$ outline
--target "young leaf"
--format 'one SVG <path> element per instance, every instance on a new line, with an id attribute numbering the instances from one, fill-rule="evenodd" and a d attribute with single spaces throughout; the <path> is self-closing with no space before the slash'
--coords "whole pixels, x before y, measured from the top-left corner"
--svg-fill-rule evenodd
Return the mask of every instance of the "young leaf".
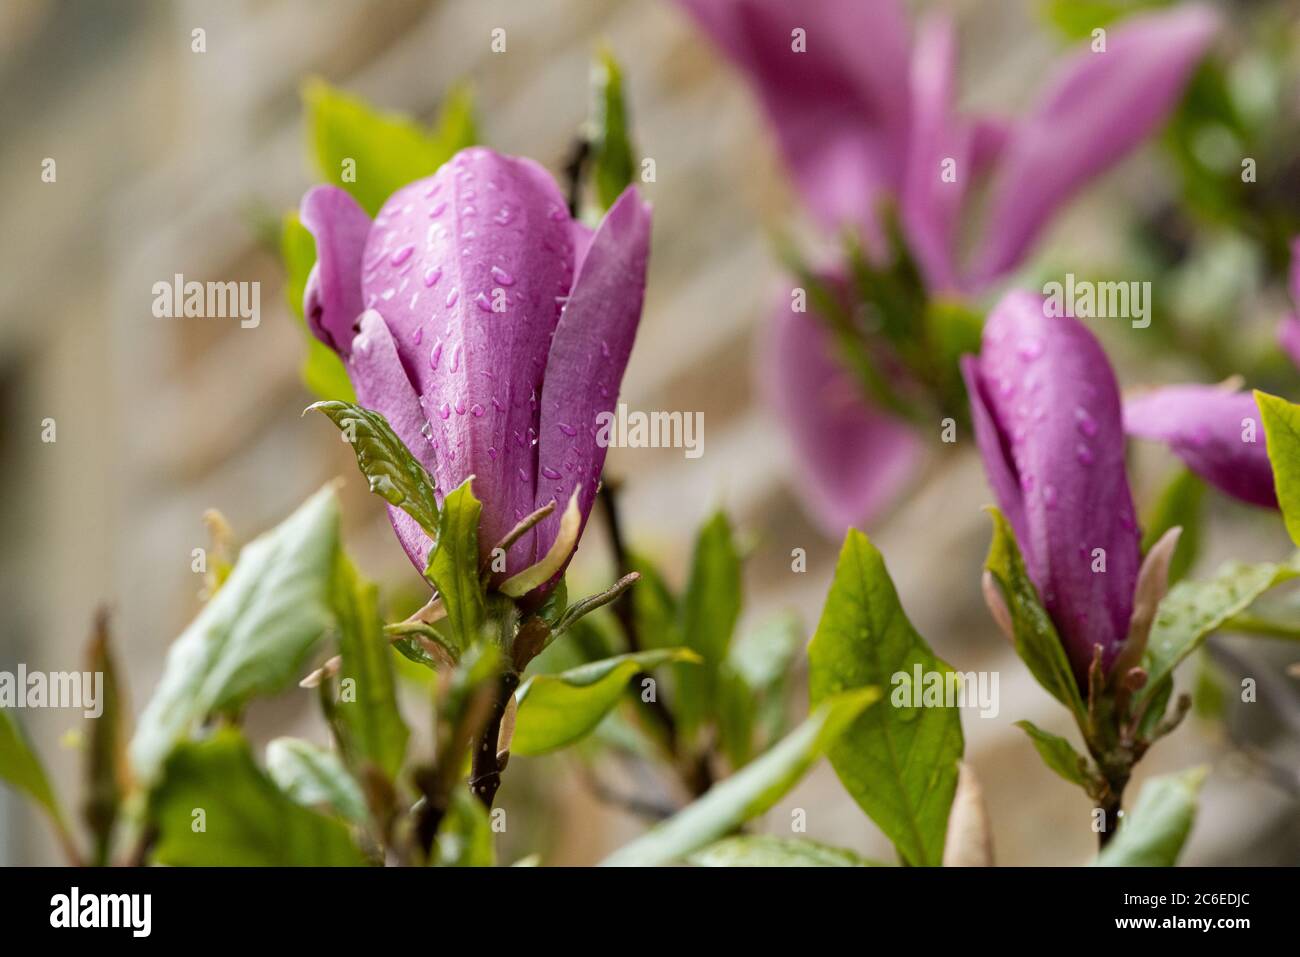
<path id="1" fill-rule="evenodd" d="M 377 586 L 361 578 L 347 557 L 340 550 L 333 596 L 338 627 L 341 662 L 339 674 L 340 683 L 352 682 L 350 694 L 342 695 L 336 710 L 346 755 L 353 767 L 373 762 L 391 781 L 395 779 L 402 764 L 409 732 L 398 709 L 391 655 L 379 611 Z"/>
<path id="2" fill-rule="evenodd" d="M 863 533 L 851 529 L 846 538 L 819 624 L 808 649 L 810 696 L 815 704 L 849 688 L 895 686 L 890 703 L 864 711 L 849 732 L 830 749 L 829 758 L 846 790 L 890 839 L 906 864 L 936 866 L 941 862 L 949 810 L 955 793 L 963 740 L 958 707 L 911 707 L 900 700 L 899 673 L 910 683 L 917 668 L 945 683 L 950 668 L 937 658 L 909 622 L 901 606 L 881 555 Z M 923 689 L 911 688 L 918 702 Z"/>
<path id="3" fill-rule="evenodd" d="M 1174 867 L 1195 819 L 1198 794 L 1207 772 L 1206 767 L 1197 767 L 1185 771 L 1152 779 L 1144 785 L 1135 806 L 1124 817 L 1118 831 L 1093 863 L 1097 866 L 1156 867 Z"/>
<path id="4" fill-rule="evenodd" d="M 691 865 L 709 867 L 861 867 L 884 866 L 880 863 L 862 857 L 851 851 L 830 846 L 806 839 L 784 838 L 762 835 L 743 835 L 723 839 L 691 855 L 687 860 Z"/>
<path id="5" fill-rule="evenodd" d="M 478 640 L 485 616 L 485 597 L 478 571 L 479 554 L 478 541 L 478 528 L 481 505 L 472 492 L 472 475 L 445 498 L 439 520 L 435 547 L 431 554 L 425 575 L 435 584 L 446 608 L 451 637 L 458 645 L 457 652 L 462 653 Z"/>
<path id="6" fill-rule="evenodd" d="M 629 556 L 629 563 L 632 570 L 640 576 L 638 583 L 630 592 L 636 630 L 641 644 L 647 648 L 675 647 L 681 644 L 679 610 L 676 600 L 657 567 L 645 556 L 632 552 Z"/>
<path id="7" fill-rule="evenodd" d="M 732 776 L 718 784 L 685 809 L 603 860 L 602 866 L 656 866 L 683 859 L 695 851 L 718 840 L 752 818 L 768 810 L 792 788 L 860 715 L 879 698 L 879 688 L 861 688 L 824 700 L 803 723 L 773 747 Z"/>
<path id="8" fill-rule="evenodd" d="M 1300 547 L 1300 406 L 1257 390 L 1253 394 L 1260 411 L 1265 434 L 1267 453 L 1273 471 L 1275 490 L 1286 528 L 1294 544 Z"/>
<path id="9" fill-rule="evenodd" d="M 697 535 L 689 578 L 681 609 L 681 629 L 684 645 L 697 653 L 702 660 L 702 667 L 680 667 L 677 672 L 680 691 L 677 702 L 678 716 L 684 732 L 688 734 L 716 712 L 719 670 L 726 657 L 741 607 L 741 562 L 726 515 L 719 510 L 704 524 Z"/>
<path id="10" fill-rule="evenodd" d="M 464 788 L 458 788 L 453 792 L 448 809 L 441 822 L 436 838 L 431 864 L 446 867 L 492 867 L 495 862 L 492 827 L 485 807 Z"/>
<path id="11" fill-rule="evenodd" d="M 629 138 L 628 119 L 623 93 L 622 72 L 609 50 L 603 50 L 592 67 L 592 103 L 588 134 L 592 150 L 592 177 L 596 198 L 601 211 L 608 210 L 631 182 L 634 173 L 635 159 Z"/>
<path id="12" fill-rule="evenodd" d="M 98 616 L 89 651 L 88 672 L 104 675 L 100 716 L 90 721 L 89 746 L 85 753 L 86 795 L 83 805 L 83 817 L 94 843 L 93 863 L 97 866 L 107 865 L 111 850 L 113 833 L 124 797 L 130 786 L 130 775 L 126 752 L 127 721 L 130 713 L 129 705 L 125 701 L 115 657 L 110 647 L 107 613 L 102 610 Z"/>
<path id="13" fill-rule="evenodd" d="M 154 776 L 168 752 L 198 721 L 215 712 L 233 710 L 254 695 L 273 693 L 291 684 L 301 672 L 304 660 L 333 621 L 329 595 L 339 540 L 339 507 L 332 487 L 321 489 L 280 525 L 244 547 L 227 582 L 171 646 L 155 694 L 142 714 L 129 751 L 137 775 L 146 782 Z"/>
<path id="14" fill-rule="evenodd" d="M 540 754 L 566 746 L 588 734 L 621 699 L 628 680 L 638 673 L 668 662 L 699 662 L 698 656 L 686 649 L 659 649 L 640 653 L 623 655 L 591 663 L 557 674 L 532 676 L 516 693 L 518 708 L 510 752 L 525 755 Z"/>
<path id="15" fill-rule="evenodd" d="M 1011 617 L 1016 651 L 1040 685 L 1071 711 L 1081 725 L 1086 721 L 1086 708 L 1063 647 L 1049 616 L 1039 600 L 1037 591 L 1027 573 L 1013 530 L 998 509 L 989 507 L 994 525 L 994 532 L 985 566 L 995 579 Z"/>
<path id="16" fill-rule="evenodd" d="M 311 234 L 300 222 L 296 212 L 289 212 L 283 216 L 280 246 L 282 259 L 286 272 L 286 294 L 292 313 L 303 333 L 308 351 L 300 367 L 300 376 L 305 386 L 320 399 L 355 402 L 355 393 L 340 356 L 308 330 L 303 311 L 303 302 L 306 284 L 316 258 L 315 240 Z"/>
<path id="17" fill-rule="evenodd" d="M 309 406 L 307 411 L 320 411 L 338 427 L 353 447 L 359 469 L 368 481 L 370 491 L 378 495 L 391 505 L 403 509 L 433 538 L 437 536 L 439 519 L 434 480 L 414 457 L 381 414 L 351 403 L 332 401 L 321 401 Z"/>
<path id="18" fill-rule="evenodd" d="M 62 839 L 67 840 L 68 830 L 65 818 L 51 784 L 39 759 L 16 720 L 8 711 L 0 709 L 0 780 L 26 795 L 38 804 L 47 815 Z"/>
<path id="19" fill-rule="evenodd" d="M 1200 581 L 1183 581 L 1172 588 L 1160 604 L 1149 637 L 1142 664 L 1148 675 L 1147 683 L 1134 697 L 1135 712 L 1152 701 L 1165 680 L 1171 677 L 1175 667 L 1203 643 L 1206 637 L 1251 605 L 1265 591 L 1296 576 L 1299 571 L 1293 563 L 1256 563 L 1227 562 L 1211 579 Z"/>
<path id="20" fill-rule="evenodd" d="M 367 863 L 342 822 L 309 810 L 289 798 L 257 767 L 241 733 L 226 728 L 203 742 L 184 742 L 175 748 L 162 766 L 160 778 L 149 796 L 147 818 L 158 831 L 153 860 L 171 866 L 359 866 Z"/>
<path id="21" fill-rule="evenodd" d="M 1206 486 L 1191 470 L 1181 469 L 1161 493 L 1143 522 L 1144 531 L 1141 546 L 1144 555 L 1172 527 L 1182 527 L 1182 532 L 1167 575 L 1169 586 L 1184 578 L 1200 551 L 1202 505 Z"/>
<path id="22" fill-rule="evenodd" d="M 460 149 L 474 144 L 476 137 L 467 94 L 460 90 L 447 98 L 436 135 L 403 115 L 378 111 L 361 98 L 338 90 L 319 80 L 311 80 L 303 88 L 309 138 L 316 165 L 323 179 L 347 190 L 371 216 L 376 215 L 388 197 L 400 187 L 431 174 Z"/>
<path id="23" fill-rule="evenodd" d="M 1064 738 L 1049 732 L 1043 731 L 1026 719 L 1014 723 L 1027 733 L 1046 766 L 1064 779 L 1085 789 L 1089 786 L 1089 772 L 1087 760 L 1075 751 L 1072 745 Z"/>
<path id="24" fill-rule="evenodd" d="M 335 753 L 296 738 L 280 737 L 269 742 L 266 749 L 267 772 L 276 785 L 292 800 L 305 807 L 328 807 L 356 825 L 364 825 L 368 818 L 368 810 L 362 790 Z"/>

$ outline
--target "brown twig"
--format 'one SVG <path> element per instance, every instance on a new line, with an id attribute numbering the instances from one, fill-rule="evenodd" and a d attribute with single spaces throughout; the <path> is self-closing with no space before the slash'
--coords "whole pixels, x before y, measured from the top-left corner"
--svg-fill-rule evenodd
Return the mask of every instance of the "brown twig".
<path id="1" fill-rule="evenodd" d="M 506 750 L 498 751 L 501 725 L 509 700 L 519 685 L 519 674 L 513 671 L 505 671 L 499 676 L 497 691 L 489 717 L 480 734 L 474 751 L 469 785 L 471 791 L 489 810 L 492 806 L 510 753 Z"/>

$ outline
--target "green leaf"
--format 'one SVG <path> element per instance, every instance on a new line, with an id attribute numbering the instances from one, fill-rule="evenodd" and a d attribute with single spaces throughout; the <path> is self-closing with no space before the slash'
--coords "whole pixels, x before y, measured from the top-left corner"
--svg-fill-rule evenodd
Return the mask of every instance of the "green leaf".
<path id="1" fill-rule="evenodd" d="M 630 593 L 632 601 L 634 619 L 639 639 L 644 647 L 655 648 L 675 647 L 682 644 L 678 605 L 661 572 L 648 558 L 632 551 L 629 555 L 629 567 L 640 575 L 640 579 Z"/>
<path id="2" fill-rule="evenodd" d="M 636 674 L 669 662 L 699 662 L 698 656 L 689 650 L 680 648 L 655 650 L 619 656 L 586 664 L 558 674 L 533 676 L 516 693 L 518 708 L 514 735 L 510 749 L 513 754 L 537 755 L 566 746 L 590 733 L 621 699 L 628 681 Z"/>
<path id="3" fill-rule="evenodd" d="M 479 558 L 478 529 L 481 505 L 472 492 L 470 476 L 444 499 L 436 540 L 425 574 L 435 584 L 446 608 L 451 639 L 458 644 L 457 653 L 462 653 L 478 640 L 485 617 L 485 596 L 478 569 Z"/>
<path id="4" fill-rule="evenodd" d="M 989 507 L 994 525 L 994 532 L 985 566 L 995 579 L 1011 616 L 1016 652 L 1041 686 L 1072 711 L 1081 726 L 1086 720 L 1086 708 L 1064 650 L 1050 617 L 1040 602 L 1036 589 L 1028 575 L 1013 531 L 999 509 Z"/>
<path id="5" fill-rule="evenodd" d="M 1064 738 L 1038 728 L 1028 720 L 1015 721 L 1015 725 L 1026 732 L 1047 767 L 1067 781 L 1086 789 L 1088 788 L 1090 775 L 1087 760 L 1075 751 L 1072 745 Z"/>
<path id="6" fill-rule="evenodd" d="M 1250 564 L 1233 561 L 1223 565 L 1213 578 L 1203 581 L 1183 581 L 1172 588 L 1159 605 L 1149 636 L 1142 666 L 1148 673 L 1147 683 L 1134 697 L 1135 713 L 1155 698 L 1156 691 L 1179 663 L 1201 645 L 1208 635 L 1242 612 L 1267 590 L 1298 575 L 1293 563 L 1266 563 Z"/>
<path id="7" fill-rule="evenodd" d="M 731 833 L 747 821 L 767 811 L 791 789 L 846 730 L 860 714 L 879 698 L 879 688 L 862 688 L 823 701 L 805 721 L 773 747 L 732 776 L 719 783 L 692 804 L 605 859 L 602 866 L 655 866 L 677 861 Z"/>
<path id="8" fill-rule="evenodd" d="M 105 866 L 109 860 L 115 826 L 130 785 L 130 771 L 126 753 L 129 707 L 125 699 L 116 658 L 111 649 L 107 613 L 100 612 L 90 645 L 87 669 L 90 673 L 103 675 L 100 716 L 90 720 L 89 744 L 85 752 L 86 795 L 82 807 L 82 816 L 93 841 L 95 866 Z"/>
<path id="9" fill-rule="evenodd" d="M 592 103 L 588 134 L 592 150 L 592 179 L 598 204 L 602 211 L 609 209 L 632 180 L 636 163 L 629 137 L 627 110 L 624 99 L 621 69 L 609 50 L 600 53 L 592 69 Z"/>
<path id="10" fill-rule="evenodd" d="M 159 831 L 153 859 L 158 863 L 176 866 L 358 866 L 367 863 L 342 822 L 309 810 L 289 798 L 255 765 L 246 740 L 235 729 L 224 729 L 206 741 L 180 743 L 163 764 L 160 779 L 148 798 L 148 819 Z"/>
<path id="11" fill-rule="evenodd" d="M 392 661 L 378 606 L 378 590 L 375 585 L 362 579 L 346 556 L 340 551 L 333 594 L 339 634 L 340 668 L 338 676 L 341 687 L 350 681 L 349 693 L 341 696 L 336 708 L 342 740 L 350 764 L 356 768 L 370 762 L 382 771 L 390 781 L 394 780 L 402 765 L 409 733 L 398 708 Z"/>
<path id="12" fill-rule="evenodd" d="M 764 740 L 773 740 L 782 733 L 786 707 L 783 693 L 789 678 L 791 661 L 802 642 L 801 630 L 796 616 L 782 615 L 767 622 L 757 630 L 746 633 L 732 646 L 720 675 L 718 712 L 717 717 L 722 746 L 733 768 L 743 766 L 763 744 Z"/>
<path id="13" fill-rule="evenodd" d="M 362 790 L 335 753 L 300 739 L 281 737 L 269 742 L 266 749 L 267 770 L 274 783 L 293 801 L 305 807 L 328 807 L 355 824 L 364 825 L 368 818 L 368 810 Z"/>
<path id="14" fill-rule="evenodd" d="M 320 411 L 339 428 L 345 440 L 352 445 L 360 471 L 368 480 L 369 490 L 407 513 L 432 537 L 436 537 L 439 529 L 439 511 L 435 494 L 434 480 L 395 433 L 382 414 L 351 403 L 335 401 L 322 401 L 309 406 L 307 411 Z"/>
<path id="15" fill-rule="evenodd" d="M 895 686 L 889 705 L 868 709 L 859 716 L 850 732 L 831 748 L 829 758 L 845 788 L 896 847 L 903 860 L 911 865 L 941 864 L 948 815 L 955 792 L 963 742 L 959 711 L 956 707 L 910 707 L 901 703 L 900 691 L 907 691 L 916 669 L 944 680 L 951 669 L 937 658 L 907 620 L 880 553 L 862 533 L 851 529 L 846 538 L 819 624 L 808 648 L 810 697 L 815 704 L 851 688 Z"/>
<path id="16" fill-rule="evenodd" d="M 360 97 L 340 91 L 317 79 L 305 84 L 303 94 L 310 144 L 317 167 L 324 180 L 346 189 L 371 216 L 375 216 L 391 193 L 411 182 L 432 174 L 458 150 L 474 144 L 476 138 L 469 95 L 464 89 L 455 91 L 446 98 L 436 132 L 430 132 L 402 114 L 379 112 Z M 345 161 L 355 168 L 355 177 L 344 177 Z"/>
<path id="17" fill-rule="evenodd" d="M 1125 16 L 1144 7 L 1157 6 L 1168 0 L 1039 0 L 1042 16 L 1066 38 L 1072 40 L 1083 40 L 1091 37 L 1093 30 L 1106 27 Z"/>
<path id="18" fill-rule="evenodd" d="M 281 254 L 286 272 L 286 297 L 303 333 L 307 351 L 300 368 L 300 375 L 305 386 L 320 399 L 355 402 L 355 393 L 340 356 L 309 331 L 303 312 L 303 303 L 307 279 L 316 260 L 315 242 L 313 236 L 300 222 L 296 212 L 288 212 L 283 216 L 280 243 Z"/>
<path id="19" fill-rule="evenodd" d="M 39 759 L 16 720 L 9 711 L 0 709 L 0 780 L 34 800 L 47 814 L 58 830 L 66 832 L 65 818 L 51 784 Z"/>
<path id="20" fill-rule="evenodd" d="M 1195 820 L 1198 794 L 1207 772 L 1206 767 L 1197 767 L 1181 772 L 1151 779 L 1144 785 L 1134 808 L 1125 814 L 1118 830 L 1093 863 L 1097 866 L 1162 867 L 1174 866 Z"/>
<path id="21" fill-rule="evenodd" d="M 313 647 L 333 622 L 329 596 L 339 539 L 338 504 L 332 486 L 321 489 L 280 525 L 244 547 L 228 580 L 170 648 L 156 692 L 142 714 L 129 751 L 138 776 L 146 782 L 152 779 L 172 746 L 210 714 L 234 711 L 254 695 L 274 693 L 294 682 Z"/>
<path id="22" fill-rule="evenodd" d="M 702 660 L 702 668 L 678 668 L 679 695 L 676 703 L 680 726 L 687 735 L 716 713 L 719 669 L 726 658 L 741 606 L 741 563 L 726 514 L 719 510 L 702 526 L 696 538 L 690 574 L 681 607 L 681 631 L 684 645 L 697 653 Z"/>
<path id="23" fill-rule="evenodd" d="M 1164 489 L 1145 517 L 1141 548 L 1144 555 L 1171 527 L 1182 527 L 1182 532 L 1169 569 L 1167 582 L 1171 585 L 1184 578 L 1200 551 L 1202 506 L 1205 489 L 1204 483 L 1190 470 L 1181 469 Z"/>
<path id="24" fill-rule="evenodd" d="M 463 788 L 458 788 L 452 794 L 449 807 L 440 824 L 436 839 L 431 863 L 436 866 L 459 867 L 492 867 L 495 861 L 491 823 L 484 805 Z"/>
<path id="25" fill-rule="evenodd" d="M 1273 472 L 1275 489 L 1286 527 L 1293 543 L 1300 547 L 1300 406 L 1255 389 L 1254 394 L 1261 416 L 1265 434 L 1267 452 Z"/>
<path id="26" fill-rule="evenodd" d="M 696 866 L 713 867 L 858 867 L 883 866 L 878 862 L 863 858 L 851 851 L 826 845 L 810 840 L 759 835 L 746 835 L 723 839 L 690 856 L 687 862 Z"/>

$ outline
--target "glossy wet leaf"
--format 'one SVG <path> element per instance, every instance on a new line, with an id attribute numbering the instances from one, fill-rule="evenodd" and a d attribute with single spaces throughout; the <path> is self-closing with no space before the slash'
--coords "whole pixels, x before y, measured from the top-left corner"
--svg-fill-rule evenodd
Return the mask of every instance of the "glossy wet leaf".
<path id="1" fill-rule="evenodd" d="M 433 479 L 411 453 L 381 414 L 351 403 L 330 401 L 312 404 L 307 411 L 319 411 L 338 427 L 356 455 L 358 467 L 367 480 L 370 491 L 407 513 L 432 537 L 437 537 L 439 526 L 439 512 Z"/>
<path id="2" fill-rule="evenodd" d="M 1202 644 L 1207 637 L 1235 616 L 1246 610 L 1258 597 L 1271 588 L 1296 576 L 1298 568 L 1292 563 L 1257 563 L 1227 562 L 1212 578 L 1201 581 L 1183 581 L 1172 588 L 1159 605 L 1148 640 L 1143 666 L 1148 675 L 1147 685 L 1134 695 L 1134 708 L 1144 707 L 1155 695 L 1178 664 Z"/>
<path id="3" fill-rule="evenodd" d="M 516 694 L 518 709 L 511 749 L 512 754 L 534 755 L 561 748 L 578 740 L 593 730 L 611 709 L 622 699 L 628 682 L 635 674 L 672 662 L 698 662 L 698 657 L 691 651 L 681 648 L 656 650 L 619 656 L 590 663 L 556 674 L 538 675 L 528 679 Z"/>
<path id="4" fill-rule="evenodd" d="M 472 492 L 470 477 L 445 497 L 435 539 L 437 543 L 430 556 L 426 576 L 435 584 L 447 610 L 448 635 L 456 645 L 458 655 L 477 641 L 483 626 L 485 615 L 485 597 L 478 571 L 479 554 L 478 528 L 481 505 Z"/>
<path id="5" fill-rule="evenodd" d="M 1185 771 L 1151 779 L 1144 784 L 1136 804 L 1125 814 L 1118 831 L 1093 863 L 1097 866 L 1152 867 L 1171 867 L 1175 865 L 1195 820 L 1199 792 L 1207 772 L 1206 767 L 1197 767 Z"/>
<path id="6" fill-rule="evenodd" d="M 1026 719 L 1014 723 L 1026 732 L 1046 766 L 1067 781 L 1084 788 L 1088 788 L 1089 776 L 1087 761 L 1065 738 L 1039 728 Z"/>
<path id="7" fill-rule="evenodd" d="M 1086 721 L 1086 709 L 1062 644 L 1049 615 L 1042 605 L 1035 587 L 1029 577 L 1013 530 L 998 508 L 988 508 L 995 528 L 985 566 L 993 576 L 1011 616 L 1016 651 L 1040 685 L 1070 710 L 1081 724 Z"/>
<path id="8" fill-rule="evenodd" d="M 830 749 L 829 758 L 846 790 L 896 847 L 903 860 L 912 865 L 940 865 L 948 816 L 957 784 L 958 764 L 964 748 L 958 707 L 914 706 L 899 693 L 922 690 L 909 688 L 918 666 L 922 675 L 945 676 L 951 669 L 936 657 L 905 616 L 881 555 L 864 534 L 850 529 L 843 546 L 822 615 L 808 649 L 810 697 L 815 704 L 850 689 L 864 687 L 893 688 L 888 700 L 861 713 L 851 729 Z M 901 674 L 907 677 L 904 686 L 894 676 Z"/>
<path id="9" fill-rule="evenodd" d="M 409 732 L 398 708 L 392 654 L 379 612 L 377 587 L 361 577 L 347 557 L 340 552 L 333 595 L 339 638 L 340 667 L 337 678 L 340 690 L 335 711 L 349 763 L 359 768 L 369 763 L 380 769 L 390 781 L 395 779 L 403 761 Z"/>
<path id="10" fill-rule="evenodd" d="M 1254 394 L 1260 413 L 1265 434 L 1268 457 L 1273 471 L 1275 489 L 1286 527 L 1293 543 L 1300 547 L 1300 406 L 1257 390 Z"/>
<path id="11" fill-rule="evenodd" d="M 278 692 L 296 682 L 312 649 L 334 622 L 330 596 L 339 541 L 339 510 L 333 487 L 326 487 L 311 497 L 282 523 L 244 547 L 227 582 L 170 647 L 156 691 L 141 716 L 129 751 L 137 776 L 150 781 L 171 748 L 208 715 L 236 710 L 253 696 Z"/>
<path id="12" fill-rule="evenodd" d="M 174 866 L 357 866 L 367 863 L 343 822 L 298 805 L 256 766 L 246 741 L 235 729 L 226 729 L 201 742 L 183 742 L 174 749 L 162 767 L 158 782 L 148 798 L 148 820 L 158 829 L 153 861 Z"/>
<path id="13" fill-rule="evenodd" d="M 733 832 L 736 828 L 769 809 L 795 785 L 865 709 L 878 706 L 879 688 L 861 688 L 824 700 L 805 721 L 774 746 L 738 772 L 714 786 L 692 804 L 605 859 L 604 866 L 655 866 L 686 859 L 690 854 Z"/>
<path id="14" fill-rule="evenodd" d="M 282 737 L 269 742 L 266 749 L 267 772 L 276 785 L 293 801 L 306 807 L 327 807 L 353 823 L 364 824 L 368 816 L 367 806 L 360 786 L 347 770 L 336 753 L 299 739 Z"/>

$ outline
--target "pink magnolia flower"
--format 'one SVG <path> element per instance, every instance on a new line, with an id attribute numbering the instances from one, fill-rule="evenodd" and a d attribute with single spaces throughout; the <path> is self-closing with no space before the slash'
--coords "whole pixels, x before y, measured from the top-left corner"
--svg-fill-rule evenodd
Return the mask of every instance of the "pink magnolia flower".
<path id="1" fill-rule="evenodd" d="M 1140 566 L 1139 532 L 1125 466 L 1120 394 L 1113 371 L 1098 341 L 1078 319 L 1046 317 L 1042 296 L 1016 290 L 1006 295 L 987 317 L 980 355 L 962 358 L 978 448 L 994 495 L 1016 534 L 1029 573 L 1058 632 L 1081 687 L 1085 686 L 1094 646 L 1103 648 L 1103 666 L 1109 670 L 1128 636 Z M 1098 554 L 1103 555 L 1104 571 L 1096 571 Z"/>
<path id="2" fill-rule="evenodd" d="M 937 15 L 923 20 L 913 38 L 898 0 L 678 0 L 749 81 L 764 109 L 794 183 L 811 212 L 826 227 L 850 226 L 861 232 L 869 248 L 880 248 L 879 204 L 886 197 L 896 202 L 905 238 L 932 293 L 976 293 L 1019 265 L 1056 212 L 1087 184 L 1138 146 L 1169 114 L 1217 28 L 1217 17 L 1205 6 L 1191 5 L 1134 16 L 1109 30 L 1104 53 L 1085 48 L 1068 56 L 1053 73 L 1030 113 L 1016 123 L 960 115 L 955 108 L 956 40 L 951 20 Z M 908 479 L 924 444 L 906 426 L 860 399 L 861 411 L 847 415 L 838 375 L 809 371 L 834 369 L 839 361 L 823 323 L 809 313 L 793 314 L 783 302 L 768 348 L 768 388 L 804 463 L 818 520 L 835 535 L 892 497 Z M 980 223 L 971 223 L 970 193 L 976 181 L 988 182 L 989 210 Z M 958 235 L 975 235 L 974 257 L 967 264 L 959 257 Z M 803 30 L 804 53 L 795 51 L 795 30 Z M 822 387 L 791 391 L 809 382 L 825 382 Z"/>
<path id="3" fill-rule="evenodd" d="M 318 260 L 306 285 L 305 312 L 312 331 L 343 358 L 361 405 L 379 412 L 434 478 L 440 499 L 472 475 L 474 495 L 483 503 L 478 540 L 484 557 L 520 519 L 553 501 L 560 507 L 508 551 L 507 573 L 516 573 L 544 556 L 559 534 L 563 506 L 576 496 L 582 527 L 593 503 L 607 449 L 596 440 L 598 415 L 613 410 L 641 313 L 649 251 L 650 210 L 629 187 L 593 231 L 570 218 L 563 195 L 550 175 L 535 162 L 476 147 L 461 151 L 432 176 L 408 184 L 389 198 L 373 222 L 347 193 L 333 185 L 313 188 L 303 198 L 300 218 L 316 239 Z M 422 570 L 432 542 L 404 511 L 389 508 L 394 530 L 413 563 Z"/>
<path id="4" fill-rule="evenodd" d="M 1130 435 L 1164 443 L 1196 474 L 1226 494 L 1253 505 L 1276 508 L 1278 503 L 1259 410 L 1253 394 L 1222 386 L 1189 384 L 1163 387 L 1141 393 L 1127 400 L 1124 411 L 1125 428 Z M 1300 367 L 1300 319 L 1292 312 L 1281 322 L 1276 333 L 1281 348 Z M 1293 305 L 1300 310 L 1300 238 L 1293 240 L 1290 286 Z"/>

